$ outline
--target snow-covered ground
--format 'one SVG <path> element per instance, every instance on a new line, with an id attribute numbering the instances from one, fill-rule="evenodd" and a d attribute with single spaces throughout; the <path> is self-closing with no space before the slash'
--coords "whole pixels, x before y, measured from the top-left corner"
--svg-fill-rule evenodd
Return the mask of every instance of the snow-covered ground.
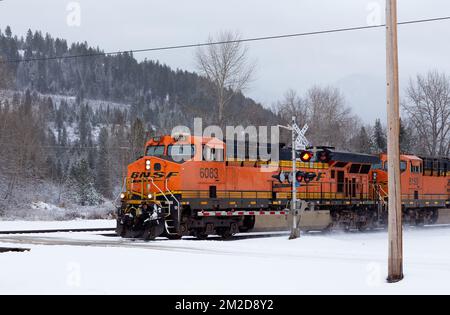
<path id="1" fill-rule="evenodd" d="M 0 235 L 0 247 L 16 247 L 31 248 L 29 252 L 18 253 L 12 252 L 0 253 L 0 293 L 8 293 L 117 294 L 290 294 L 341 294 L 345 293 L 364 294 L 450 294 L 450 251 L 448 247 L 450 236 L 450 227 L 432 227 L 420 229 L 406 229 L 405 234 L 405 280 L 396 284 L 385 283 L 387 264 L 387 232 L 307 234 L 297 240 L 289 241 L 287 235 L 278 233 L 269 238 L 259 234 L 246 235 L 231 241 L 220 241 L 217 237 L 202 242 L 188 238 L 177 241 L 159 239 L 153 242 L 126 240 L 98 233 L 67 233 L 24 235 Z M 83 226 L 82 221 L 63 222 L 64 227 Z M 1 222 L 0 229 L 11 229 L 16 223 Z M 22 229 L 33 222 L 23 222 L 16 224 Z M 59 224 L 47 222 L 41 226 L 54 227 Z M 100 224 L 113 225 L 112 221 L 95 221 Z M 90 220 L 84 226 L 93 227 Z"/>
<path id="2" fill-rule="evenodd" d="M 115 228 L 116 220 L 79 220 L 57 221 L 18 221 L 0 221 L 0 231 L 12 231 L 35 230 L 68 229 L 95 228 Z"/>

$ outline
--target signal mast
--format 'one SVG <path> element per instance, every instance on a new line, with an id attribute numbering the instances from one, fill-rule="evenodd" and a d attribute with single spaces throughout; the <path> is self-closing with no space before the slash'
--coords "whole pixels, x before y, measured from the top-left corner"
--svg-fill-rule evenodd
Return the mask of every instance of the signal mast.
<path id="1" fill-rule="evenodd" d="M 311 182 L 317 175 L 314 173 L 310 173 L 302 171 L 297 171 L 297 151 L 300 151 L 300 161 L 306 163 L 310 162 L 314 157 L 314 161 L 322 163 L 328 163 L 330 160 L 332 155 L 328 147 L 311 147 L 309 142 L 305 136 L 306 133 L 309 127 L 306 123 L 301 130 L 296 123 L 296 117 L 292 116 L 292 125 L 288 126 L 277 125 L 278 127 L 290 130 L 292 134 L 292 173 L 287 178 L 292 178 L 291 182 L 292 188 L 291 204 L 292 222 L 291 233 L 289 239 L 297 239 L 300 235 L 300 218 L 302 213 L 306 208 L 308 204 L 305 201 L 301 200 L 301 206 L 297 208 L 297 188 L 303 180 L 307 184 Z M 285 180 L 279 180 L 282 182 Z"/>

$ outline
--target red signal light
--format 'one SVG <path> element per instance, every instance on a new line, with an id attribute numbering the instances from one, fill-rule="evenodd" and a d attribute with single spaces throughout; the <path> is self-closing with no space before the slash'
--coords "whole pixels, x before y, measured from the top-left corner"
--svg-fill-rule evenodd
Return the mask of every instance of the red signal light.
<path id="1" fill-rule="evenodd" d="M 304 172 L 300 171 L 299 171 L 297 172 L 296 173 L 296 178 L 297 182 L 300 182 L 298 183 L 302 182 L 305 177 L 306 174 Z"/>
<path id="2" fill-rule="evenodd" d="M 302 151 L 300 155 L 300 160 L 303 162 L 310 162 L 311 158 L 312 160 L 313 155 L 314 154 L 308 151 Z"/>
<path id="3" fill-rule="evenodd" d="M 332 153 L 328 150 L 325 150 L 317 152 L 317 161 L 318 161 L 322 163 L 328 163 L 330 162 L 332 157 Z"/>

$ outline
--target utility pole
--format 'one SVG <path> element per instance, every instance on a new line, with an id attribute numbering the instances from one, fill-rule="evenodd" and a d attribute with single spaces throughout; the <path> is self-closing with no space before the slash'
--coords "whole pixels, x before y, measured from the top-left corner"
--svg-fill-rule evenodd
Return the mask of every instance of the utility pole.
<path id="1" fill-rule="evenodd" d="M 400 171 L 399 129 L 400 125 L 399 98 L 398 50 L 397 25 L 397 0 L 386 0 L 386 12 L 387 68 L 387 110 L 388 132 L 388 191 L 389 195 L 388 200 L 388 223 L 389 245 L 388 272 L 388 277 L 387 281 L 391 283 L 397 282 L 403 280 L 403 258 L 402 213 Z"/>

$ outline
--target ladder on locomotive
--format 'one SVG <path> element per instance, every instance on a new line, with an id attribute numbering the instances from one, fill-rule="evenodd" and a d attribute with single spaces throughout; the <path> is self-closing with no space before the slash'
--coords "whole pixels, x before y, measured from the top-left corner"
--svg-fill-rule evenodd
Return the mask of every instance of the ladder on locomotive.
<path id="1" fill-rule="evenodd" d="M 387 203 L 388 193 L 382 188 L 381 184 L 375 184 L 375 192 L 377 199 L 378 213 L 378 217 L 380 218 L 382 214 L 387 208 Z"/>

